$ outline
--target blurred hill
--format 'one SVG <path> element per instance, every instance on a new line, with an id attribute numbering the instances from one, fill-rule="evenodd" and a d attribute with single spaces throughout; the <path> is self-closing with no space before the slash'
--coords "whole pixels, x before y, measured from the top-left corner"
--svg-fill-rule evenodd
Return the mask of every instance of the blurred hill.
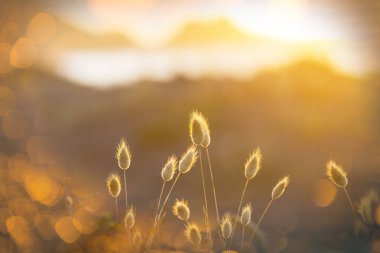
<path id="1" fill-rule="evenodd" d="M 219 18 L 217 19 L 201 21 L 190 21 L 184 24 L 184 25 L 170 41 L 168 45 L 173 47 L 182 46 L 191 46 L 222 45 L 233 45 L 237 43 L 252 43 L 263 42 L 266 40 L 263 38 L 257 38 L 245 32 L 236 26 L 229 20 L 226 18 Z"/>
<path id="2" fill-rule="evenodd" d="M 123 34 L 119 33 L 110 33 L 96 34 L 82 29 L 76 26 L 70 24 L 62 20 L 58 20 L 57 25 L 58 34 L 52 42 L 53 45 L 58 49 L 64 49 L 68 48 L 73 49 L 85 49 L 89 50 L 94 49 L 113 49 L 129 47 L 136 46 L 134 42 Z"/>

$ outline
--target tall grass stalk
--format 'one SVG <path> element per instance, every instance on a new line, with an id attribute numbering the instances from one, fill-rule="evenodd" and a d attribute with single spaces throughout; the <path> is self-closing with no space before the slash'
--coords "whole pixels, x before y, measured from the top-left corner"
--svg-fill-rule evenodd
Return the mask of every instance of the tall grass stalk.
<path id="1" fill-rule="evenodd" d="M 202 158 L 202 151 L 203 150 L 199 149 L 199 156 L 201 172 L 202 183 L 204 199 L 205 211 L 205 224 L 207 229 L 207 233 L 210 244 L 210 248 L 212 248 L 213 243 L 212 242 L 211 230 L 209 220 L 208 204 L 207 197 L 206 189 L 205 184 L 204 172 Z"/>
<path id="2" fill-rule="evenodd" d="M 158 221 L 159 221 L 162 214 L 164 208 L 176 184 L 179 178 L 182 173 L 179 172 L 176 177 L 164 201 L 158 214 L 157 218 L 154 223 L 150 237 L 150 239 L 148 239 L 147 246 L 147 250 L 149 250 L 153 241 L 155 234 L 155 233 L 157 229 Z"/>
<path id="3" fill-rule="evenodd" d="M 237 212 L 234 224 L 232 231 L 231 239 L 231 243 L 229 248 L 231 248 L 232 244 L 232 241 L 236 227 L 237 222 L 238 218 L 238 217 L 240 213 L 241 208 L 244 196 L 249 182 L 249 179 L 247 179 L 241 196 Z"/>
<path id="4" fill-rule="evenodd" d="M 230 249 L 232 245 L 232 242 L 237 223 L 238 217 L 240 213 L 242 203 L 248 184 L 250 180 L 254 178 L 261 169 L 262 154 L 260 149 L 258 146 L 251 154 L 247 160 L 244 165 L 244 175 L 246 179 L 246 182 L 241 197 L 237 213 L 236 212 L 236 217 L 232 231 Z"/>
<path id="5" fill-rule="evenodd" d="M 217 224 L 220 224 L 220 218 L 218 208 L 218 204 L 216 194 L 215 185 L 214 180 L 213 173 L 211 165 L 209 152 L 208 147 L 205 147 L 206 151 L 208 163 L 210 174 L 213 191 L 213 194 L 215 207 L 217 222 Z M 220 229 L 218 229 L 218 233 L 221 245 L 223 243 L 221 234 Z"/>
<path id="6" fill-rule="evenodd" d="M 251 236 L 250 241 L 252 241 L 253 240 L 258 228 L 259 228 L 259 226 L 265 215 L 269 209 L 273 201 L 273 200 L 272 198 L 266 207 L 259 220 L 257 223 L 255 228 Z"/>

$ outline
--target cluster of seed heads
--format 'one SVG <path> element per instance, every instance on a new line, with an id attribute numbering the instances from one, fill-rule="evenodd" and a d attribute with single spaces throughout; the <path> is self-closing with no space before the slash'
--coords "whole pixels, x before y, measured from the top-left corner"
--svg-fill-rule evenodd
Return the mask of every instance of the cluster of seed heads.
<path id="1" fill-rule="evenodd" d="M 252 208 L 251 204 L 246 204 L 240 212 L 241 206 L 247 186 L 249 181 L 256 177 L 262 166 L 262 154 L 260 149 L 256 148 L 251 154 L 244 165 L 244 175 L 246 179 L 246 184 L 241 199 L 237 214 L 241 216 L 235 219 L 234 224 L 230 214 L 225 214 L 220 221 L 215 188 L 208 149 L 211 142 L 210 129 L 207 120 L 201 113 L 194 111 L 190 116 L 189 132 L 192 145 L 183 153 L 178 161 L 175 155 L 170 156 L 161 171 L 161 176 L 163 183 L 157 206 L 156 214 L 153 226 L 151 231 L 147 237 L 146 250 L 149 250 L 159 225 L 163 217 L 163 211 L 168 200 L 181 174 L 188 173 L 194 166 L 201 154 L 202 149 L 206 150 L 208 160 L 218 224 L 220 228 L 218 231 L 220 236 L 221 246 L 227 247 L 227 240 L 232 241 L 236 223 L 239 219 L 243 226 L 243 241 L 244 239 L 244 228 L 251 223 L 252 212 Z M 131 235 L 131 230 L 135 229 L 131 238 L 131 243 L 135 249 L 139 248 L 143 243 L 143 237 L 139 228 L 135 228 L 136 218 L 136 212 L 133 206 L 128 207 L 126 177 L 126 172 L 129 168 L 131 164 L 131 152 L 125 140 L 122 138 L 117 147 L 116 156 L 118 162 L 118 166 L 124 173 L 125 202 L 126 212 L 124 218 L 124 227 Z M 187 201 L 177 199 L 172 207 L 173 213 L 178 219 L 184 221 L 186 225 L 185 235 L 190 244 L 199 249 L 202 241 L 202 235 L 198 224 L 189 222 L 190 218 L 190 209 Z M 120 195 L 122 186 L 120 178 L 116 173 L 112 173 L 107 179 L 107 185 L 110 195 L 116 199 L 116 212 L 117 214 L 117 197 Z M 210 221 L 208 215 L 205 178 L 201 159 L 199 159 L 203 182 L 205 223 L 207 230 L 207 235 L 210 246 L 209 250 L 212 250 L 212 242 Z M 289 182 L 289 177 L 285 177 L 277 183 L 272 192 L 272 200 L 279 198 L 284 192 Z M 166 184 L 173 180 L 175 178 L 166 196 L 163 195 Z M 266 210 L 261 217 L 257 225 L 258 226 Z"/>
<path id="2" fill-rule="evenodd" d="M 157 206 L 156 215 L 152 229 L 147 239 L 146 250 L 149 250 L 160 221 L 161 221 L 163 211 L 172 191 L 178 180 L 180 175 L 187 173 L 193 168 L 198 159 L 198 154 L 201 158 L 202 149 L 206 150 L 214 198 L 216 213 L 216 219 L 219 226 L 218 232 L 220 237 L 222 247 L 227 248 L 227 241 L 232 243 L 237 221 L 242 224 L 242 234 L 241 251 L 243 251 L 244 239 L 244 229 L 251 223 L 252 215 L 252 206 L 250 203 L 242 207 L 244 196 L 249 182 L 256 177 L 262 166 L 262 154 L 260 148 L 256 148 L 250 155 L 244 165 L 244 175 L 246 182 L 241 197 L 235 221 L 233 222 L 230 214 L 226 213 L 220 221 L 214 182 L 208 149 L 211 141 L 210 130 L 207 120 L 201 113 L 195 111 L 190 114 L 189 132 L 192 144 L 181 156 L 179 162 L 174 155 L 170 156 L 161 171 L 161 177 L 163 181 L 163 185 Z M 143 243 L 143 237 L 140 229 L 135 226 L 136 220 L 136 212 L 133 206 L 128 207 L 126 177 L 126 172 L 129 168 L 131 164 L 131 152 L 125 140 L 122 138 L 117 146 L 116 155 L 118 166 L 123 172 L 124 176 L 125 200 L 125 208 L 124 226 L 129 232 L 131 236 L 131 242 L 135 251 L 139 251 Z M 190 209 L 187 201 L 183 199 L 179 200 L 177 199 L 172 207 L 173 214 L 180 220 L 185 222 L 186 226 L 185 231 L 185 235 L 189 243 L 199 250 L 202 240 L 202 236 L 200 228 L 198 224 L 189 222 L 190 218 Z M 343 189 L 347 196 L 352 208 L 355 217 L 355 211 L 351 199 L 346 189 L 348 182 L 347 173 L 335 162 L 331 160 L 326 165 L 326 173 L 329 179 L 338 187 Z M 255 229 L 251 237 L 251 242 L 258 227 L 273 201 L 280 198 L 284 193 L 289 183 L 289 176 L 285 176 L 273 187 L 270 201 L 256 224 Z M 107 187 L 110 195 L 115 198 L 116 208 L 116 214 L 118 214 L 117 199 L 121 192 L 122 184 L 118 173 L 111 173 L 106 180 Z M 199 159 L 202 177 L 205 204 L 204 209 L 208 240 L 210 241 L 210 247 L 208 250 L 212 251 L 212 246 L 211 227 L 209 221 L 207 205 L 206 187 L 201 159 Z M 164 189 L 166 184 L 173 180 L 175 178 L 165 198 L 163 195 Z M 131 233 L 133 228 L 133 236 Z"/>

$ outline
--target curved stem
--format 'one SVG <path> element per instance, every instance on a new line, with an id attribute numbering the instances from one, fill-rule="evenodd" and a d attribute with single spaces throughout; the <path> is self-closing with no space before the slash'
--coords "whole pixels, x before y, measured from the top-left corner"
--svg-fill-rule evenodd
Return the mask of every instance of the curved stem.
<path id="1" fill-rule="evenodd" d="M 208 204 L 206 191 L 204 173 L 202 159 L 202 151 L 200 147 L 199 150 L 199 156 L 201 172 L 202 182 L 204 198 L 205 208 L 205 221 L 207 229 L 207 233 L 210 241 L 210 245 L 212 249 L 212 243 L 211 232 L 209 223 L 209 219 Z"/>
<path id="2" fill-rule="evenodd" d="M 181 174 L 180 172 L 179 172 L 176 177 L 175 180 L 172 185 L 163 203 L 159 213 L 158 214 L 157 218 L 154 223 L 150 236 L 150 238 L 148 238 L 147 245 L 147 250 L 149 250 L 153 241 L 156 230 L 157 225 L 160 218 L 162 214 L 164 208 L 168 200 L 173 189 L 179 178 Z"/>
<path id="3" fill-rule="evenodd" d="M 218 208 L 218 204 L 216 194 L 215 185 L 214 180 L 213 173 L 211 165 L 209 152 L 207 147 L 206 146 L 206 151 L 209 168 L 212 185 L 213 191 L 214 200 L 216 213 L 217 223 L 219 227 L 220 222 L 220 218 Z M 222 243 L 222 238 L 221 234 L 220 229 L 218 229 L 218 233 L 220 241 L 221 245 Z"/>
<path id="4" fill-rule="evenodd" d="M 356 214 L 354 206 L 352 201 L 346 189 L 346 187 L 343 187 L 343 189 L 347 197 L 351 207 L 354 218 L 356 219 Z"/>
<path id="5" fill-rule="evenodd" d="M 244 244 L 245 229 L 244 225 L 243 227 L 242 234 L 241 248 L 241 252 L 243 252 Z"/>
<path id="6" fill-rule="evenodd" d="M 163 193 L 166 183 L 166 181 L 163 181 L 163 182 L 159 198 L 157 206 L 155 218 L 155 223 L 158 217 L 158 213 L 162 197 Z"/>
<path id="7" fill-rule="evenodd" d="M 231 239 L 231 243 L 232 245 L 232 241 L 234 234 L 237 222 L 240 212 L 242 204 L 243 199 L 249 182 L 249 179 L 247 179 L 242 193 L 238 209 L 235 220 L 232 232 Z M 230 246 L 231 248 L 231 245 Z"/>
<path id="8" fill-rule="evenodd" d="M 163 203 L 159 213 L 158 218 L 159 219 L 166 204 L 174 187 L 176 184 L 181 174 L 180 171 L 177 175 L 177 178 L 176 176 L 175 180 L 172 185 Z"/>
<path id="9" fill-rule="evenodd" d="M 124 173 L 124 184 L 125 192 L 125 196 L 126 210 L 128 209 L 128 201 L 127 192 L 126 177 L 126 170 L 122 170 L 124 171 L 123 175 Z"/>
<path id="10" fill-rule="evenodd" d="M 258 223 L 257 223 L 253 233 L 250 239 L 251 242 L 253 240 L 258 228 L 259 228 L 259 226 L 262 220 L 269 208 L 273 201 L 273 199 L 271 199 L 264 211 L 259 220 Z"/>

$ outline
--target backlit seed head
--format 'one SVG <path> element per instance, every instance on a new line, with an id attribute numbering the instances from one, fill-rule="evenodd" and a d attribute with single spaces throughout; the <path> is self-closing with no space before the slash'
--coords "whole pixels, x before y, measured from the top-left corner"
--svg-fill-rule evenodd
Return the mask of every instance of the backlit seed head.
<path id="1" fill-rule="evenodd" d="M 177 161 L 175 156 L 171 156 L 167 161 L 163 168 L 161 172 L 161 176 L 163 180 L 167 182 L 171 180 L 174 176 L 176 169 Z"/>
<path id="2" fill-rule="evenodd" d="M 337 165 L 334 161 L 330 160 L 327 164 L 327 169 L 326 173 L 329 178 L 336 186 L 341 187 L 346 187 L 348 183 L 348 181 L 346 173 L 342 168 L 341 166 Z"/>
<path id="3" fill-rule="evenodd" d="M 221 224 L 220 223 L 223 238 L 228 239 L 231 237 L 232 233 L 232 223 L 231 216 L 229 214 L 225 214 L 222 219 Z"/>
<path id="4" fill-rule="evenodd" d="M 120 194 L 121 188 L 121 186 L 120 177 L 116 174 L 113 173 L 109 175 L 106 181 L 107 186 L 110 194 L 111 196 L 116 198 Z"/>
<path id="5" fill-rule="evenodd" d="M 126 143 L 125 139 L 121 139 L 117 147 L 116 155 L 117 161 L 118 159 L 118 164 L 121 169 L 126 170 L 130 167 L 131 161 L 131 153 L 127 144 Z"/>
<path id="6" fill-rule="evenodd" d="M 131 206 L 127 211 L 124 219 L 125 227 L 128 229 L 132 229 L 135 223 L 135 210 L 133 206 Z"/>
<path id="7" fill-rule="evenodd" d="M 282 178 L 275 186 L 272 191 L 272 199 L 276 199 L 282 196 L 284 192 L 289 183 L 289 176 L 285 176 L 287 177 Z"/>
<path id="8" fill-rule="evenodd" d="M 205 119 L 202 115 L 203 119 L 201 122 L 201 126 L 203 130 L 204 134 L 204 139 L 201 144 L 202 147 L 207 148 L 210 144 L 211 140 L 210 133 L 209 125 L 206 119 Z"/>
<path id="9" fill-rule="evenodd" d="M 198 154 L 196 149 L 194 146 L 190 146 L 184 154 L 182 154 L 181 159 L 180 159 L 178 168 L 181 173 L 185 173 L 189 171 L 193 166 L 197 160 L 197 156 Z"/>
<path id="10" fill-rule="evenodd" d="M 205 134 L 206 135 L 204 127 L 206 123 L 205 124 L 205 119 L 202 114 L 196 111 L 193 111 L 190 116 L 190 123 L 189 127 L 190 133 L 190 137 L 193 144 L 197 146 L 202 144 L 205 138 Z"/>
<path id="11" fill-rule="evenodd" d="M 134 232 L 133 235 L 133 237 L 132 242 L 135 247 L 138 247 L 142 245 L 143 241 L 143 239 L 140 229 L 137 227 Z"/>
<path id="12" fill-rule="evenodd" d="M 189 223 L 186 227 L 185 231 L 185 235 L 188 241 L 193 245 L 197 247 L 199 247 L 200 243 L 201 243 L 201 239 L 202 239 L 200 230 L 198 226 L 194 223 Z"/>
<path id="13" fill-rule="evenodd" d="M 256 148 L 252 153 L 246 162 L 244 168 L 245 166 L 245 177 L 249 180 L 255 177 L 261 168 L 262 154 L 260 148 Z"/>
<path id="14" fill-rule="evenodd" d="M 251 204 L 248 204 L 244 206 L 242 210 L 241 217 L 241 221 L 243 225 L 243 226 L 247 226 L 250 222 L 251 221 L 252 209 Z"/>
<path id="15" fill-rule="evenodd" d="M 189 209 L 187 201 L 183 200 L 176 200 L 175 204 L 173 206 L 173 211 L 174 215 L 178 217 L 180 219 L 186 221 L 189 219 L 190 215 L 190 209 Z"/>

